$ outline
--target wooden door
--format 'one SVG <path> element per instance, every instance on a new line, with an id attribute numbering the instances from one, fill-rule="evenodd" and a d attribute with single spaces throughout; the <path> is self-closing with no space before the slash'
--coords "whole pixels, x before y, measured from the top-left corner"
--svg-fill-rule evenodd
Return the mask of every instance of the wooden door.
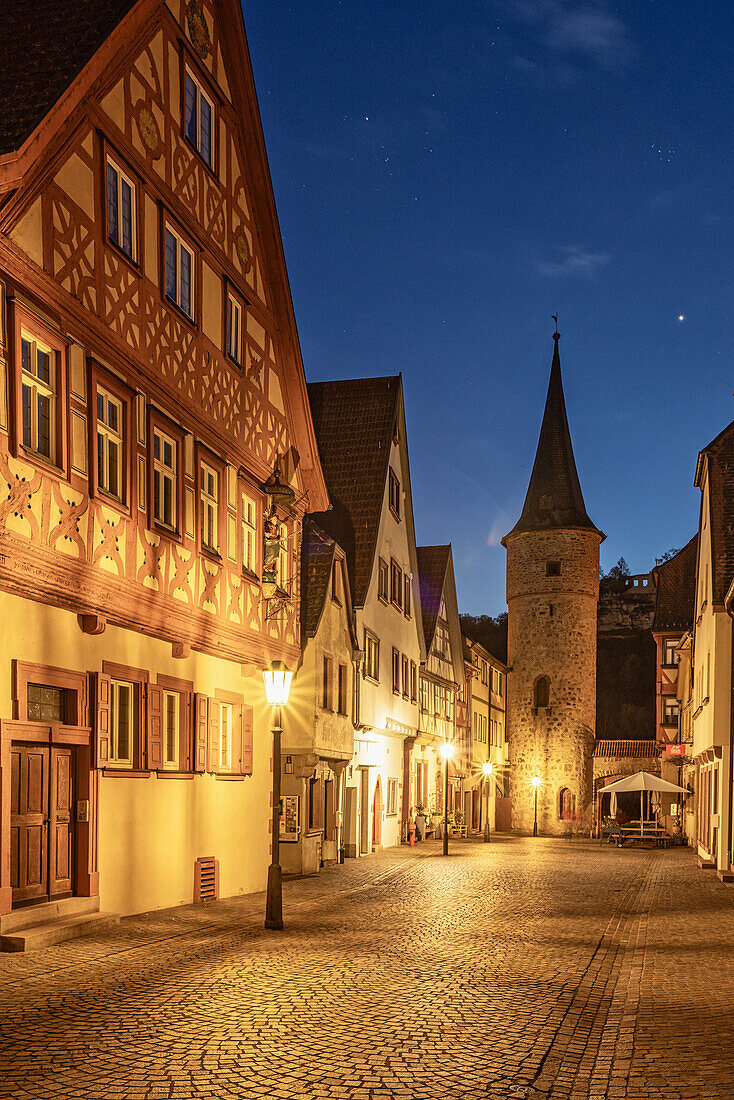
<path id="1" fill-rule="evenodd" d="M 11 879 L 13 905 L 22 905 L 47 896 L 48 882 L 49 747 L 44 746 L 12 744 L 11 749 Z"/>
<path id="2" fill-rule="evenodd" d="M 73 821 L 72 817 L 73 797 L 73 749 L 52 747 L 50 765 L 49 826 L 49 858 L 48 889 L 50 897 L 70 894 L 72 890 L 73 845 Z"/>

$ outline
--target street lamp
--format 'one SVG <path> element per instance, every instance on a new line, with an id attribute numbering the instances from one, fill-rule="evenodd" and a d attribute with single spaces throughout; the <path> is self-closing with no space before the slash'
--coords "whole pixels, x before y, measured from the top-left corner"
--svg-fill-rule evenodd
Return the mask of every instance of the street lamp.
<path id="1" fill-rule="evenodd" d="M 533 836 L 538 837 L 538 791 L 542 783 L 542 778 L 536 775 L 531 778 L 531 784 L 534 789 L 534 819 Z"/>
<path id="2" fill-rule="evenodd" d="M 448 769 L 449 761 L 454 755 L 454 746 L 451 742 L 445 741 L 440 745 L 440 753 L 444 761 L 444 820 L 443 843 L 443 856 L 448 855 Z"/>
<path id="3" fill-rule="evenodd" d="M 482 766 L 482 770 L 485 777 L 487 787 L 486 790 L 486 810 L 484 834 L 484 842 L 490 842 L 491 838 L 490 811 L 491 778 L 494 773 L 494 764 L 490 761 L 485 761 Z"/>
<path id="4" fill-rule="evenodd" d="M 287 704 L 292 674 L 281 661 L 274 661 L 269 670 L 262 670 L 268 704 L 275 708 L 273 729 L 272 843 L 271 847 L 272 855 L 268 873 L 266 903 L 265 927 L 271 929 L 283 929 L 282 908 L 282 891 L 281 870 L 279 862 L 280 804 L 282 708 Z"/>

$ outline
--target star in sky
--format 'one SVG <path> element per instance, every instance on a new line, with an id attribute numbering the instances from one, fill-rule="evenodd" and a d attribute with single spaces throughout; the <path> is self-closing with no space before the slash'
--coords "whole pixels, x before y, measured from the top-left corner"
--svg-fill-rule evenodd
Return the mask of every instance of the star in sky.
<path id="1" fill-rule="evenodd" d="M 678 317 L 678 321 L 682 323 L 685 319 L 685 315 L 683 313 L 679 313 Z"/>

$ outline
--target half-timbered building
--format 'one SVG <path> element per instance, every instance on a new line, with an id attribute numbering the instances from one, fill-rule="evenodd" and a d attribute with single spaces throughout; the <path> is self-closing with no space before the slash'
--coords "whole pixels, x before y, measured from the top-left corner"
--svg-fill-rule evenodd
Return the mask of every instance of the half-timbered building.
<path id="1" fill-rule="evenodd" d="M 303 512 L 328 506 L 315 444 L 240 4 L 233 0 L 88 0 L 81 8 L 51 0 L 19 5 L 14 36 L 0 43 L 6 97 L 0 131 L 0 606 L 4 630 L 0 653 L 0 911 L 72 898 L 68 910 L 132 912 L 185 902 L 217 890 L 224 896 L 264 888 L 269 846 L 271 746 L 261 670 L 276 658 L 295 668 L 299 655 L 299 533 Z"/>

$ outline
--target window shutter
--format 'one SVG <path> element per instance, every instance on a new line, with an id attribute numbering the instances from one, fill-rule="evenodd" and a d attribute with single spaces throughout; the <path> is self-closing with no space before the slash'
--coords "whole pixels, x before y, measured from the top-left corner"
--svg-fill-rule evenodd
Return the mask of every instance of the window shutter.
<path id="1" fill-rule="evenodd" d="M 94 676 L 96 716 L 95 733 L 95 767 L 102 768 L 108 766 L 110 754 L 111 718 L 111 685 L 110 676 L 97 671 Z"/>
<path id="2" fill-rule="evenodd" d="M 161 769 L 163 765 L 163 752 L 162 743 L 163 733 L 162 710 L 162 690 L 159 686 L 149 684 L 147 688 L 147 767 L 151 770 Z"/>
<path id="3" fill-rule="evenodd" d="M 182 772 L 188 772 L 192 770 L 192 751 L 195 752 L 195 730 L 192 738 L 192 697 L 190 692 L 183 697 L 183 719 L 180 723 L 179 744 L 179 767 Z"/>
<path id="4" fill-rule="evenodd" d="M 242 774 L 249 775 L 253 775 L 253 708 L 246 705 L 242 707 Z"/>
<path id="5" fill-rule="evenodd" d="M 216 699 L 211 699 L 208 707 L 209 715 L 208 727 L 209 735 L 208 758 L 208 771 L 214 773 L 219 772 L 219 705 Z"/>
<path id="6" fill-rule="evenodd" d="M 232 774 L 243 775 L 243 706 L 233 706 L 232 755 Z"/>
<path id="7" fill-rule="evenodd" d="M 194 697 L 193 734 L 193 770 L 201 774 L 207 770 L 208 722 L 208 700 L 206 694 L 196 693 Z"/>

